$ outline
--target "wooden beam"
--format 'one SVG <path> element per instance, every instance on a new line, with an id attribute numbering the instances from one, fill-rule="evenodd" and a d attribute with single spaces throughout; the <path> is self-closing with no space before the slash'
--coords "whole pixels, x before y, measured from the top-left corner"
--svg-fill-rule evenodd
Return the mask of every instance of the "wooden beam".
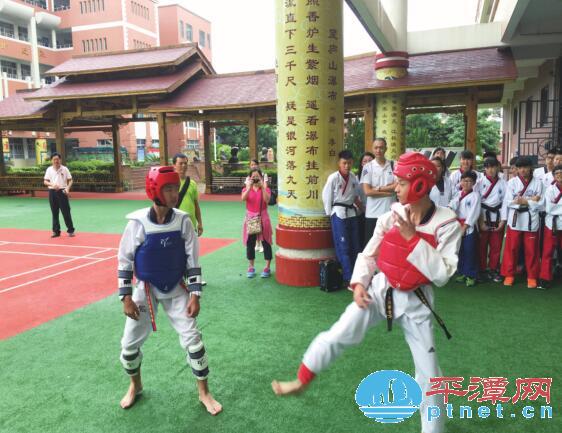
<path id="1" fill-rule="evenodd" d="M 211 130 L 209 121 L 203 121 L 203 133 L 204 155 L 204 166 L 205 188 L 205 192 L 209 195 L 212 191 L 212 160 L 212 156 L 210 142 L 210 138 Z"/>
<path id="2" fill-rule="evenodd" d="M 4 159 L 3 144 L 4 138 L 2 132 L 4 131 L 0 130 L 0 176 L 4 176 L 6 175 L 6 171 Z"/>
<path id="3" fill-rule="evenodd" d="M 64 122 L 62 114 L 59 109 L 57 112 L 55 124 L 56 144 L 56 150 L 61 156 L 61 161 L 66 164 L 66 150 L 64 136 Z"/>
<path id="4" fill-rule="evenodd" d="M 160 163 L 162 165 L 168 165 L 168 151 L 167 138 L 166 117 L 166 113 L 158 113 L 157 117 L 158 127 L 159 141 Z"/>
<path id="5" fill-rule="evenodd" d="M 375 108 L 375 97 L 372 95 L 365 95 L 365 104 L 366 108 L 364 112 L 364 150 L 369 152 L 373 150 L 372 149 L 374 138 L 374 130 Z"/>
<path id="6" fill-rule="evenodd" d="M 466 142 L 465 147 L 476 155 L 477 149 L 477 120 L 478 98 L 478 90 L 475 88 L 470 88 L 468 94 L 466 105 Z"/>
<path id="7" fill-rule="evenodd" d="M 257 131 L 256 114 L 255 112 L 251 112 L 248 118 L 248 135 L 249 153 L 250 159 L 255 159 L 259 161 L 258 152 Z"/>
<path id="8" fill-rule="evenodd" d="M 114 167 L 116 187 L 116 192 L 123 192 L 122 173 L 122 161 L 120 147 L 119 123 L 113 123 L 112 128 L 112 139 L 114 158 Z"/>

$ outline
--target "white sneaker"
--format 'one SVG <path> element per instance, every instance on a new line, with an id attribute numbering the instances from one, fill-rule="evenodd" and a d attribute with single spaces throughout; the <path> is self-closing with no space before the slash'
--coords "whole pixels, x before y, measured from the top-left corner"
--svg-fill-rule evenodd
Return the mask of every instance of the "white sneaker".
<path id="1" fill-rule="evenodd" d="M 263 253 L 264 250 L 262 245 L 260 245 L 258 249 L 258 252 Z"/>

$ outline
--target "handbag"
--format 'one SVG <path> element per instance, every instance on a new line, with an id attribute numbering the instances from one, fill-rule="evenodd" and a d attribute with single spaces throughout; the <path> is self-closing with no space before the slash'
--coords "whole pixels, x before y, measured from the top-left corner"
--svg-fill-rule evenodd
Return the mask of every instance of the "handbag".
<path id="1" fill-rule="evenodd" d="M 261 198 L 260 196 L 260 210 L 259 215 L 252 217 L 248 218 L 246 222 L 246 226 L 247 234 L 250 235 L 256 235 L 261 233 L 262 231 L 261 211 L 263 200 L 262 196 Z"/>

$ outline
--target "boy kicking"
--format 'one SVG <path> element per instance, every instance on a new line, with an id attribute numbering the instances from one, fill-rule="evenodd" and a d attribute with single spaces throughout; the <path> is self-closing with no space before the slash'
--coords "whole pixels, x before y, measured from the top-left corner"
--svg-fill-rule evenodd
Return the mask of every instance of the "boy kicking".
<path id="1" fill-rule="evenodd" d="M 449 337 L 442 321 L 433 311 L 433 293 L 432 284 L 443 286 L 455 272 L 458 260 L 457 256 L 461 238 L 461 231 L 454 212 L 449 209 L 435 206 L 429 197 L 429 192 L 437 180 L 435 166 L 420 153 L 408 153 L 401 156 L 393 172 L 398 180 L 395 190 L 400 203 L 379 218 L 374 234 L 363 252 L 358 255 L 351 282 L 354 300 L 347 308 L 340 318 L 328 331 L 320 333 L 313 341 L 306 352 L 295 380 L 288 382 L 272 381 L 273 391 L 279 395 L 293 394 L 305 390 L 315 376 L 325 369 L 347 348 L 360 343 L 370 328 L 385 320 L 390 331 L 393 320 L 403 328 L 405 337 L 414 358 L 416 380 L 422 389 L 422 396 L 430 389 L 429 378 L 441 376 L 436 354 L 431 316 L 434 315 Z M 428 422 L 426 411 L 432 405 L 442 407 L 444 403 L 434 396 L 424 397 L 420 409 L 423 433 L 434 433 L 443 431 L 443 417 Z"/>

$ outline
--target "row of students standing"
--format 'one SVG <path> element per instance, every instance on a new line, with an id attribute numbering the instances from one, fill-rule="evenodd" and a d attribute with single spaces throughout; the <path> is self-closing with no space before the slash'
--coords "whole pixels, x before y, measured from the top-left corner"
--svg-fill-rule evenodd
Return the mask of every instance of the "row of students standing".
<path id="1" fill-rule="evenodd" d="M 562 165 L 562 150 L 555 149 L 548 152 L 547 167 L 534 170 L 531 158 L 521 157 L 514 161 L 516 171 L 510 181 L 505 180 L 499 163 L 494 154 L 484 160 L 484 174 L 473 171 L 474 158 L 471 152 L 465 150 L 461 155 L 461 168 L 451 174 L 449 178 L 441 175 L 444 165 L 442 159 L 434 157 L 433 161 L 441 178 L 431 192 L 431 198 L 438 205 L 445 206 L 449 199 L 448 206 L 455 210 L 463 227 L 463 240 L 459 257 L 459 276 L 457 280 L 471 286 L 475 284 L 479 270 L 495 281 L 503 281 L 506 286 L 513 286 L 517 270 L 518 260 L 524 250 L 523 258 L 527 276 L 528 288 L 547 288 L 552 280 L 552 258 L 556 248 L 562 246 L 562 233 L 558 233 L 556 225 L 558 215 L 562 213 L 562 204 L 560 200 L 562 185 L 555 177 L 558 165 Z M 500 253 L 506 226 L 504 253 L 500 264 Z M 544 212 L 545 230 L 541 226 L 540 211 Z M 539 244 L 543 238 L 542 260 Z"/>
<path id="2" fill-rule="evenodd" d="M 453 209 L 457 214 L 463 230 L 463 240 L 459 257 L 459 276 L 456 280 L 472 287 L 480 274 L 485 274 L 489 279 L 513 286 L 519 255 L 524 258 L 529 288 L 547 287 L 552 279 L 552 257 L 556 248 L 562 248 L 562 231 L 557 231 L 558 215 L 562 214 L 562 203 L 558 194 L 562 189 L 562 182 L 557 184 L 554 174 L 554 164 L 562 164 L 562 150 L 551 150 L 546 158 L 547 166 L 532 172 L 532 164 L 529 158 L 518 158 L 510 181 L 506 180 L 495 154 L 485 154 L 483 174 L 474 170 L 474 155 L 469 151 L 462 151 L 460 169 L 449 174 L 445 162 L 445 151 L 439 147 L 433 154 L 432 161 L 438 173 L 437 182 L 430 192 L 430 198 L 436 205 Z M 353 156 L 350 151 L 343 151 L 339 153 L 338 171 L 329 176 L 323 191 L 323 201 L 326 214 L 330 216 L 337 259 L 342 265 L 344 284 L 350 280 L 357 255 L 372 236 L 379 216 L 389 211 L 391 206 L 396 200 L 394 190 L 393 162 L 385 158 L 386 142 L 383 138 L 377 138 L 373 143 L 373 154 L 366 153 L 361 158 L 361 168 L 358 176 L 352 174 Z M 542 258 L 538 243 L 540 228 L 539 213 L 542 209 L 547 213 Z M 505 232 L 506 243 L 502 259 L 501 252 Z M 520 255 L 523 248 L 526 254 Z"/>

